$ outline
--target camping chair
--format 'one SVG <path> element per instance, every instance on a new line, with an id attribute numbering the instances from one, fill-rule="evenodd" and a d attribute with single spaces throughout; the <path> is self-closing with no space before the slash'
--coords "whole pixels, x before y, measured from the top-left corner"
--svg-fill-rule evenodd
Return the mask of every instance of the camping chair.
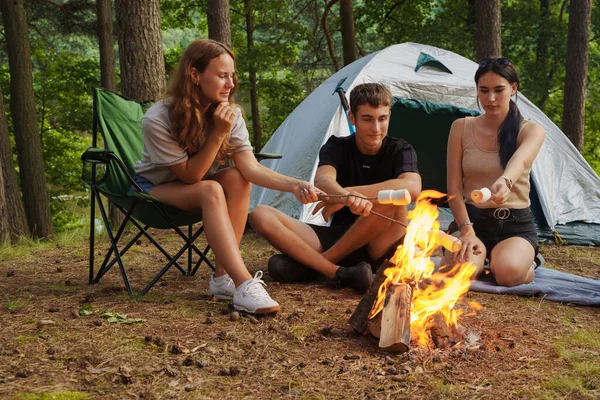
<path id="1" fill-rule="evenodd" d="M 144 295 L 174 265 L 184 276 L 193 276 L 204 260 L 214 271 L 214 266 L 207 257 L 210 247 L 200 250 L 194 243 L 204 229 L 201 224 L 194 233 L 191 226 L 202 221 L 202 213 L 187 212 L 161 202 L 144 191 L 133 179 L 135 161 L 140 160 L 143 147 L 141 128 L 141 120 L 150 102 L 138 102 L 102 88 L 95 88 L 93 92 L 93 136 L 92 147 L 86 150 L 81 157 L 84 163 L 82 178 L 91 186 L 90 231 L 90 246 L 89 283 L 97 283 L 117 263 L 128 294 L 133 295 L 122 256 L 144 235 L 165 257 L 167 262 L 139 294 Z M 94 273 L 94 260 L 95 212 L 97 202 L 110 244 L 110 246 L 98 271 Z M 149 228 L 164 229 L 172 229 L 184 240 L 184 245 L 173 255 L 166 251 L 148 231 Z M 123 221 L 116 231 L 110 225 L 105 205 L 100 195 L 102 195 L 124 215 Z M 123 246 L 119 242 L 129 221 L 138 229 L 137 234 Z M 258 160 L 282 157 L 274 154 L 255 154 Z M 183 268 L 177 260 L 187 251 L 187 269 Z M 98 148 L 98 132 L 102 135 L 104 149 Z M 193 252 L 200 256 L 193 267 Z M 187 226 L 187 234 L 180 230 L 180 226 Z"/>

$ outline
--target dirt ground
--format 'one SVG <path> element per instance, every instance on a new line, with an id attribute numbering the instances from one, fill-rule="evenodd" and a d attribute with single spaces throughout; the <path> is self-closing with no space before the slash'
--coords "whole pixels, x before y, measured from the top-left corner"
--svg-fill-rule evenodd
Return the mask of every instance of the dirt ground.
<path id="1" fill-rule="evenodd" d="M 465 398 L 509 399 L 517 398 L 556 399 L 600 398 L 600 308 L 555 303 L 544 299 L 494 295 L 468 292 L 466 299 L 484 305 L 479 314 L 460 320 L 476 341 L 442 351 L 412 346 L 409 352 L 400 355 L 382 352 L 374 338 L 357 334 L 346 322 L 362 297 L 349 289 L 337 290 L 326 282 L 306 284 L 277 284 L 264 275 L 268 291 L 283 307 L 277 315 L 256 318 L 232 312 L 228 303 L 215 301 L 208 296 L 208 267 L 201 268 L 196 277 L 184 277 L 173 268 L 145 297 L 127 297 L 117 268 L 113 268 L 97 285 L 88 285 L 87 243 L 76 245 L 49 245 L 12 258 L 0 257 L 1 324 L 0 331 L 0 397 L 23 399 L 245 399 L 297 398 L 302 399 L 432 399 Z M 548 267 L 588 277 L 600 278 L 600 248 L 561 247 L 545 245 L 542 249 Z M 145 239 L 125 257 L 133 287 L 140 291 L 164 259 Z M 241 249 L 250 271 L 265 270 L 268 258 L 276 252 L 263 240 L 250 232 L 244 238 Z M 173 236 L 159 236 L 172 250 L 176 241 Z"/>

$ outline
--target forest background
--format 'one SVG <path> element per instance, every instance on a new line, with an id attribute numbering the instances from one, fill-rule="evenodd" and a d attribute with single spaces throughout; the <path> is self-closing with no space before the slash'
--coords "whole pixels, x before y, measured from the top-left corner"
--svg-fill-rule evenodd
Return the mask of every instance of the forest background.
<path id="1" fill-rule="evenodd" d="M 492 34 L 493 26 L 477 29 L 476 4 L 483 0 L 292 0 L 242 0 L 220 1 L 163 0 L 139 3 L 146 8 L 155 3 L 160 14 L 147 29 L 160 32 L 165 75 L 169 77 L 182 52 L 192 40 L 209 37 L 209 16 L 215 3 L 228 4 L 231 46 L 236 54 L 240 86 L 237 99 L 244 108 L 253 144 L 259 150 L 290 112 L 323 81 L 354 58 L 358 58 L 396 43 L 416 42 L 447 49 L 473 60 L 478 58 L 477 42 L 483 36 Z M 36 204 L 48 204 L 52 221 L 50 230 L 39 230 L 40 224 L 29 223 L 29 233 L 40 238 L 86 225 L 84 211 L 89 202 L 88 190 L 81 179 L 80 155 L 91 143 L 92 119 L 92 87 L 102 85 L 99 38 L 102 34 L 99 4 L 109 4 L 108 23 L 114 61 L 116 90 L 131 93 L 132 78 L 125 78 L 129 57 L 136 51 L 123 52 L 118 43 L 127 43 L 126 23 L 119 23 L 119 13 L 136 1 L 56 0 L 17 0 L 24 8 L 31 56 L 34 113 L 28 118 L 36 123 L 42 152 L 32 162 L 43 160 L 45 198 L 35 198 Z M 588 56 L 585 97 L 584 136 L 578 147 L 596 172 L 600 173 L 600 13 L 590 0 L 575 1 L 561 0 L 491 0 L 484 3 L 498 7 L 499 27 L 497 33 L 502 55 L 511 59 L 521 74 L 521 92 L 533 102 L 558 126 L 564 128 L 565 85 L 572 76 L 567 73 L 569 45 L 569 21 L 574 5 L 586 4 L 592 15 L 584 22 L 571 22 L 571 30 L 585 33 Z M 9 28 L 14 16 L 9 16 L 9 0 L 2 0 L 3 14 L 0 41 L 0 138 L 7 138 L 12 159 L 10 163 L 0 162 L 0 170 L 6 178 L 7 168 L 20 174 L 20 185 L 27 210 L 32 200 L 24 195 L 29 182 L 23 182 L 24 157 L 18 157 L 19 144 L 15 137 L 15 82 L 11 82 Z M 350 51 L 343 44 L 344 11 L 349 4 L 353 25 Z M 137 71 L 150 78 L 156 74 L 152 71 Z M 10 235 L 4 237 L 0 227 L 0 239 L 7 241 Z M 21 65 L 26 74 L 29 66 Z"/>

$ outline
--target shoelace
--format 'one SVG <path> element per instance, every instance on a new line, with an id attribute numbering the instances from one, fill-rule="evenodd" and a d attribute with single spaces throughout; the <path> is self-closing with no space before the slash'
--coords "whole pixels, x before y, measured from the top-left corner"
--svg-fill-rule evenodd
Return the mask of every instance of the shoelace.
<path id="1" fill-rule="evenodd" d="M 243 292 L 255 298 L 262 299 L 270 299 L 269 295 L 264 288 L 266 285 L 262 279 L 263 273 L 262 271 L 258 271 L 249 283 L 245 287 Z"/>

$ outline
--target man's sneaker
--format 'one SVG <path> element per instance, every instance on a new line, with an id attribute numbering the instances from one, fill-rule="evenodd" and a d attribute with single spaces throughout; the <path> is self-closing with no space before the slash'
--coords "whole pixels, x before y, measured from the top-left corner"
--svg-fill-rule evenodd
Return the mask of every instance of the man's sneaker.
<path id="1" fill-rule="evenodd" d="M 271 257 L 268 262 L 268 271 L 270 276 L 274 281 L 286 283 L 293 282 L 306 282 L 315 280 L 319 276 L 318 272 L 302 265 L 296 261 L 285 255 L 281 254 L 278 254 Z"/>
<path id="2" fill-rule="evenodd" d="M 217 278 L 215 278 L 214 274 L 211 274 L 209 286 L 210 294 L 218 299 L 225 300 L 232 300 L 234 294 L 236 289 L 233 280 L 227 274 Z"/>
<path id="3" fill-rule="evenodd" d="M 262 271 L 258 271 L 252 279 L 248 280 L 238 287 L 233 295 L 233 307 L 237 310 L 245 311 L 250 313 L 259 314 L 265 314 L 279 311 L 280 307 L 278 303 L 273 300 L 266 291 L 264 287 L 265 285 L 261 278 L 263 275 Z"/>
<path id="4" fill-rule="evenodd" d="M 362 294 L 366 292 L 369 288 L 374 279 L 374 278 L 370 264 L 361 261 L 357 266 L 349 267 L 339 267 L 334 278 L 334 283 L 338 288 L 347 287 L 353 288 L 358 292 Z"/>

